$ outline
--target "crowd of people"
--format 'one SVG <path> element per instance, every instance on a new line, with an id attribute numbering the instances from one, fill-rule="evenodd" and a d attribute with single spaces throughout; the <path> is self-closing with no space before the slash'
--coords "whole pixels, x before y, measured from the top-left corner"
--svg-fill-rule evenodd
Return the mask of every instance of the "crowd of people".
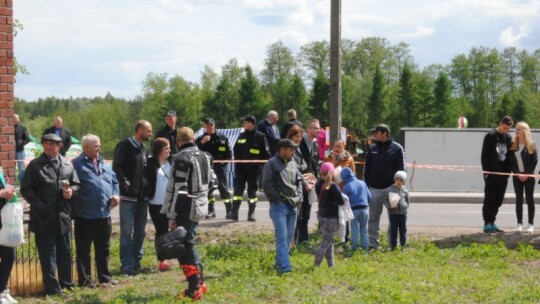
<path id="1" fill-rule="evenodd" d="M 211 219 L 216 218 L 214 189 L 218 189 L 228 220 L 239 221 L 239 209 L 247 186 L 248 211 L 247 220 L 254 223 L 258 189 L 262 188 L 270 203 L 269 215 L 274 227 L 276 253 L 275 268 L 280 274 L 292 271 L 289 254 L 292 247 L 309 244 L 309 222 L 313 204 L 318 204 L 318 220 L 323 239 L 315 251 L 313 266 L 318 267 L 325 258 L 329 267 L 334 266 L 334 239 L 340 225 L 348 221 L 346 236 L 351 229 L 351 249 L 367 252 L 379 249 L 380 218 L 386 206 L 390 224 L 388 232 L 390 250 L 407 248 L 407 211 L 411 202 L 405 184 L 407 179 L 404 148 L 392 139 L 389 126 L 380 123 L 372 130 L 373 142 L 366 153 L 363 179 L 357 179 L 354 157 L 347 151 L 343 140 L 334 141 L 331 151 L 321 150 L 321 127 L 318 119 L 312 119 L 303 124 L 296 117 L 296 110 L 287 111 L 288 120 L 281 129 L 277 129 L 278 113 L 270 110 L 267 117 L 258 123 L 253 115 L 247 115 L 241 119 L 243 130 L 234 143 L 217 130 L 212 116 L 203 120 L 204 133 L 196 138 L 193 129 L 186 127 L 178 128 L 176 111 L 170 110 L 164 114 L 165 125 L 152 140 L 152 125 L 144 119 L 136 122 L 133 135 L 117 143 L 111 167 L 100 154 L 101 143 L 99 136 L 88 134 L 82 137 L 82 153 L 70 161 L 64 155 L 71 143 L 69 131 L 64 128 L 60 117 L 55 118 L 54 126 L 45 130 L 41 139 L 44 151 L 25 168 L 23 161 L 18 161 L 21 184 L 20 193 L 30 205 L 30 230 L 34 232 L 46 294 L 65 296 L 65 291 L 73 288 L 71 269 L 70 244 L 73 221 L 75 228 L 76 261 L 79 286 L 89 288 L 114 286 L 118 284 L 109 271 L 111 224 L 111 210 L 119 205 L 121 275 L 126 276 L 138 275 L 141 271 L 147 216 L 151 217 L 157 238 L 178 227 L 185 228 L 184 249 L 177 258 L 189 286 L 178 295 L 199 301 L 208 290 L 203 277 L 203 265 L 195 248 L 195 237 L 199 220 L 198 205 L 207 208 L 202 216 Z M 504 197 L 509 173 L 515 173 L 513 180 L 516 196 L 517 230 L 533 231 L 534 207 L 534 172 L 537 162 L 537 153 L 526 122 L 517 122 L 513 140 L 508 133 L 514 121 L 506 116 L 485 136 L 481 157 L 485 183 L 485 199 L 482 211 L 485 223 L 483 230 L 487 233 L 502 231 L 495 225 L 496 215 Z M 13 262 L 14 250 L 0 245 L 0 279 L 0 303 L 17 303 L 9 294 L 7 283 Z M 17 160 L 21 160 L 28 133 L 15 114 L 15 143 Z M 0 207 L 15 194 L 0 177 Z M 235 161 L 233 194 L 229 193 L 226 164 Z M 169 262 L 156 251 L 156 258 L 160 272 L 170 270 Z M 90 249 L 94 245 L 97 283 L 92 280 Z M 522 215 L 523 193 L 528 207 L 528 226 L 523 227 Z"/>

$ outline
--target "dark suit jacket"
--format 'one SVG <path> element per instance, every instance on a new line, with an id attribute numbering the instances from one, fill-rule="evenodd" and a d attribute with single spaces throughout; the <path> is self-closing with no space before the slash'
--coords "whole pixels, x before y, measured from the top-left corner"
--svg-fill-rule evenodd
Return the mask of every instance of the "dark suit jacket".
<path id="1" fill-rule="evenodd" d="M 67 151 L 68 151 L 72 143 L 71 140 L 71 136 L 70 131 L 63 127 L 60 130 L 60 136 L 62 140 L 63 145 L 61 150 L 60 151 L 61 156 L 65 156 Z M 56 130 L 54 126 L 53 126 L 49 128 L 48 128 L 44 131 L 43 135 L 48 134 L 56 134 L 55 131 Z"/>
<path id="2" fill-rule="evenodd" d="M 307 171 L 308 172 L 313 173 L 317 179 L 319 175 L 318 172 L 318 158 L 319 160 L 318 151 L 318 146 L 316 141 L 313 142 L 313 147 L 312 145 L 311 153 L 308 148 L 308 144 L 305 139 L 304 136 L 301 141 L 299 146 L 302 156 L 304 160 L 307 164 L 308 166 Z M 306 173 L 306 172 L 302 172 L 302 173 Z"/>

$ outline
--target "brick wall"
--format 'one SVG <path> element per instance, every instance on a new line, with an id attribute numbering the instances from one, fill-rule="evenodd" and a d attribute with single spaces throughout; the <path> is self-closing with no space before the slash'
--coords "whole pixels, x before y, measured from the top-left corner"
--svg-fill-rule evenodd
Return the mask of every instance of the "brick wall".
<path id="1" fill-rule="evenodd" d="M 14 163 L 15 156 L 13 118 L 14 110 L 14 94 L 13 90 L 14 78 L 13 63 L 13 0 L 0 0 L 0 165 L 3 169 L 6 176 L 13 183 L 13 177 L 15 176 Z"/>

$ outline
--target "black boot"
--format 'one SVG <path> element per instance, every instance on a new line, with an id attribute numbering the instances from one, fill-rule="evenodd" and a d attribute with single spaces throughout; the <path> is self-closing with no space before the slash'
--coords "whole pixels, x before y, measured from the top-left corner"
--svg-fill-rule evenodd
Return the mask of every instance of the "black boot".
<path id="1" fill-rule="evenodd" d="M 231 215 L 231 220 L 236 221 L 240 220 L 238 215 L 241 202 L 236 201 L 234 202 L 233 203 Z"/>
<path id="2" fill-rule="evenodd" d="M 249 203 L 248 206 L 249 206 L 248 215 L 248 221 L 253 222 L 257 221 L 256 220 L 254 216 L 255 209 L 256 205 L 255 203 Z"/>
<path id="3" fill-rule="evenodd" d="M 230 220 L 231 218 L 232 220 L 232 207 L 231 203 L 225 203 L 226 213 L 226 219 Z"/>
<path id="4" fill-rule="evenodd" d="M 207 219 L 216 218 L 216 216 L 214 206 L 214 202 L 209 202 L 208 207 L 208 215 L 204 218 Z"/>
<path id="5" fill-rule="evenodd" d="M 188 297 L 194 300 L 201 300 L 204 295 L 207 291 L 206 285 L 203 279 L 203 269 L 201 263 L 197 263 L 194 265 L 180 265 L 183 269 L 184 274 L 188 283 L 188 288 L 183 293 L 183 297 Z"/>

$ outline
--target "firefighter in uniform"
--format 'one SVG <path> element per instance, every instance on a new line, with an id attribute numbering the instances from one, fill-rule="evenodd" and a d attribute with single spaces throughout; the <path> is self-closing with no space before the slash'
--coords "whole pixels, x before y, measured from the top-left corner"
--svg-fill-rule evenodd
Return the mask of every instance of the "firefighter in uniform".
<path id="1" fill-rule="evenodd" d="M 207 117 L 204 121 L 205 132 L 201 136 L 197 138 L 195 142 L 200 150 L 208 152 L 213 157 L 214 161 L 225 160 L 232 160 L 232 152 L 230 148 L 228 138 L 223 134 L 217 132 L 215 128 L 215 120 L 211 117 Z M 213 169 L 216 175 L 218 183 L 218 189 L 222 200 L 225 205 L 226 211 L 226 219 L 231 219 L 232 206 L 231 203 L 231 196 L 228 190 L 227 167 L 227 163 L 219 163 L 213 162 Z M 216 217 L 214 206 L 216 199 L 213 195 L 213 190 L 211 189 L 208 194 L 208 198 L 209 202 L 207 219 Z"/>
<path id="2" fill-rule="evenodd" d="M 235 175 L 233 201 L 233 206 L 231 218 L 233 220 L 238 221 L 238 213 L 241 203 L 246 183 L 247 181 L 248 203 L 249 208 L 248 215 L 248 221 L 255 221 L 254 212 L 258 200 L 256 195 L 258 188 L 257 182 L 260 170 L 263 164 L 259 163 L 235 163 Z M 235 160 L 267 160 L 269 157 L 269 150 L 265 135 L 256 130 L 256 118 L 252 115 L 248 115 L 242 118 L 243 123 L 243 127 L 245 131 L 240 134 L 233 149 Z"/>

